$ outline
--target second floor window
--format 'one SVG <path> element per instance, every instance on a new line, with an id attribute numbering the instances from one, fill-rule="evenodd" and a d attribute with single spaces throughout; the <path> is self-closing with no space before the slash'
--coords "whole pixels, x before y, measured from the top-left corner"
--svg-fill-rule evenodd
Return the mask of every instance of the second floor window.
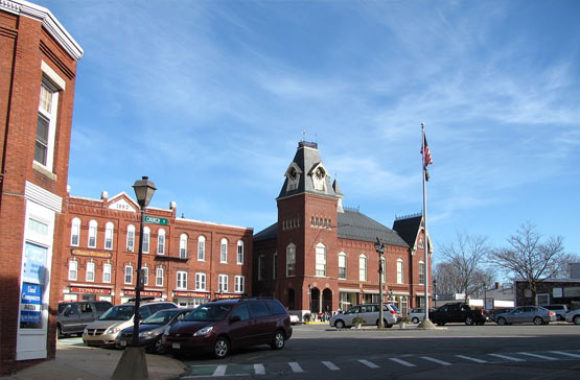
<path id="1" fill-rule="evenodd" d="M 316 276 L 322 277 L 326 276 L 326 247 L 322 244 L 320 243 L 316 246 L 315 253 L 316 259 L 315 257 L 316 263 L 315 271 Z"/>
<path id="2" fill-rule="evenodd" d="M 163 286 L 164 282 L 164 269 L 160 267 L 159 266 L 156 270 L 156 286 L 160 287 Z"/>
<path id="3" fill-rule="evenodd" d="M 286 277 L 294 277 L 296 274 L 296 246 L 293 244 L 291 244 L 287 246 L 286 253 Z"/>
<path id="4" fill-rule="evenodd" d="M 96 248 L 97 234 L 97 228 L 98 226 L 97 221 L 93 220 L 92 219 L 89 223 L 88 240 L 88 247 L 91 248 Z"/>
<path id="5" fill-rule="evenodd" d="M 89 262 L 87 263 L 86 272 L 86 281 L 89 282 L 94 282 L 95 276 L 95 263 L 93 262 Z"/>
<path id="6" fill-rule="evenodd" d="M 104 248 L 108 250 L 113 250 L 113 246 L 114 224 L 112 222 L 108 222 L 106 223 L 105 232 L 105 244 Z"/>
<path id="7" fill-rule="evenodd" d="M 234 291 L 237 293 L 244 293 L 245 289 L 245 277 L 243 276 L 235 276 L 235 286 Z"/>
<path id="8" fill-rule="evenodd" d="M 203 236 L 199 236 L 198 239 L 198 261 L 205 261 L 205 237 Z"/>
<path id="9" fill-rule="evenodd" d="M 127 228 L 127 245 L 126 247 L 128 252 L 134 252 L 135 248 L 135 226 L 131 225 L 130 224 Z"/>
<path id="10" fill-rule="evenodd" d="M 181 234 L 180 237 L 180 258 L 184 259 L 187 258 L 187 241 L 188 239 L 186 234 Z"/>
<path id="11" fill-rule="evenodd" d="M 74 281 L 76 281 L 78 277 L 78 262 L 76 261 L 69 261 L 68 279 Z"/>
<path id="12" fill-rule="evenodd" d="M 206 290 L 206 274 L 204 273 L 196 273 L 196 280 L 195 284 L 196 290 Z"/>
<path id="13" fill-rule="evenodd" d="M 422 261 L 420 261 L 419 264 L 419 284 L 425 284 L 425 263 Z"/>
<path id="14" fill-rule="evenodd" d="M 397 271 L 396 275 L 397 277 L 397 282 L 398 284 L 402 284 L 404 282 L 403 265 L 403 261 L 402 259 L 398 259 L 397 262 Z"/>
<path id="15" fill-rule="evenodd" d="M 244 244 L 241 240 L 237 242 L 237 264 L 243 264 L 244 260 Z"/>
<path id="16" fill-rule="evenodd" d="M 347 277 L 347 258 L 346 254 L 342 253 L 340 253 L 338 257 L 338 278 L 341 279 L 346 279 Z"/>
<path id="17" fill-rule="evenodd" d="M 278 262 L 278 257 L 276 252 L 275 251 L 273 255 L 272 270 L 272 278 L 275 279 L 277 278 Z"/>
<path id="18" fill-rule="evenodd" d="M 53 166 L 55 142 L 58 99 L 59 93 L 55 85 L 46 78 L 42 78 L 39 107 L 38 108 L 38 113 L 36 134 L 34 156 L 34 161 L 49 169 L 52 173 Z"/>
<path id="19" fill-rule="evenodd" d="M 144 285 L 148 285 L 149 281 L 149 272 L 148 267 L 143 267 L 142 270 L 142 274 L 141 272 L 142 278 L 142 282 Z"/>
<path id="20" fill-rule="evenodd" d="M 220 262 L 223 263 L 227 263 L 227 253 L 228 255 L 227 248 L 228 243 L 227 239 L 223 238 L 222 240 L 221 238 L 220 251 Z"/>
<path id="21" fill-rule="evenodd" d="M 81 222 L 79 218 L 74 218 L 71 223 L 71 246 L 79 246 Z"/>
<path id="22" fill-rule="evenodd" d="M 126 265 L 125 268 L 124 279 L 124 283 L 127 284 L 132 284 L 133 282 L 133 266 L 131 265 Z"/>
<path id="23" fill-rule="evenodd" d="M 178 271 L 177 274 L 177 288 L 180 289 L 187 289 L 187 272 L 183 271 Z"/>
<path id="24" fill-rule="evenodd" d="M 362 255 L 359 258 L 359 281 L 367 281 L 367 260 L 366 256 Z"/>
<path id="25" fill-rule="evenodd" d="M 103 264 L 103 282 L 106 283 L 110 283 L 112 278 L 112 266 L 110 263 L 107 263 Z"/>
<path id="26" fill-rule="evenodd" d="M 218 277 L 218 291 L 227 292 L 228 292 L 228 275 L 226 275 L 220 274 Z"/>

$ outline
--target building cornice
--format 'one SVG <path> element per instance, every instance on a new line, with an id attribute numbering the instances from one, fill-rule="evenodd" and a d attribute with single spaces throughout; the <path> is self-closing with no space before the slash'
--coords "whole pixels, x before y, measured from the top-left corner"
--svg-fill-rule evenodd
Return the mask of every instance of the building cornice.
<path id="1" fill-rule="evenodd" d="M 82 48 L 66 30 L 51 12 L 46 8 L 29 2 L 24 0 L 0 0 L 0 10 L 40 21 L 42 25 L 48 32 L 63 48 L 70 56 L 76 60 L 78 60 L 83 56 L 84 52 Z"/>

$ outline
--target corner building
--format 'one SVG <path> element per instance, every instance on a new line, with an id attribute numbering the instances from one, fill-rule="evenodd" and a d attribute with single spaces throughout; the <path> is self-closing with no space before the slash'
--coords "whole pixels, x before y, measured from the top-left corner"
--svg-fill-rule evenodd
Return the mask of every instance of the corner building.
<path id="1" fill-rule="evenodd" d="M 177 217 L 176 205 L 173 201 L 168 209 L 147 207 L 143 235 L 143 286 L 140 297 L 149 297 L 159 300 L 168 300 L 184 307 L 197 306 L 212 299 L 235 298 L 251 294 L 252 246 L 253 229 L 249 228 L 204 222 Z M 117 304 L 126 302 L 135 297 L 137 260 L 139 245 L 140 210 L 138 203 L 125 193 L 121 193 L 111 198 L 104 191 L 100 199 L 90 199 L 71 196 L 67 197 L 67 216 L 63 259 L 58 270 L 64 274 L 59 285 L 59 301 L 105 300 Z"/>
<path id="2" fill-rule="evenodd" d="M 0 374 L 10 373 L 44 359 L 55 358 L 56 303 L 59 296 L 60 274 L 53 269 L 61 264 L 59 254 L 65 227 L 64 202 L 66 196 L 72 116 L 77 62 L 84 54 L 81 48 L 48 9 L 22 0 L 0 0 L 0 143 L 2 150 L 0 180 L 0 285 L 2 289 L 0 297 Z"/>
<path id="3" fill-rule="evenodd" d="M 332 183 L 321 157 L 316 143 L 301 141 L 298 146 L 297 151 L 285 174 L 285 180 L 277 200 L 278 212 L 278 221 L 254 236 L 254 294 L 274 296 L 281 300 L 291 312 L 302 317 L 312 317 L 321 312 L 343 310 L 358 304 L 379 302 L 379 257 L 374 247 L 376 237 L 385 243 L 383 285 L 384 302 L 394 302 L 405 315 L 409 308 L 423 306 L 425 302 L 425 271 L 432 269 L 425 266 L 423 219 L 421 214 L 397 219 L 391 229 L 355 210 L 345 209 L 342 204 L 343 195 L 336 180 Z"/>

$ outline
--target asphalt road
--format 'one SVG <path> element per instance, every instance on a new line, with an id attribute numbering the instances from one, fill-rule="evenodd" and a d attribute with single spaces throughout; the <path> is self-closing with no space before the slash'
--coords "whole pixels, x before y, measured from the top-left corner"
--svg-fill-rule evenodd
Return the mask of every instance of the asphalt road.
<path id="1" fill-rule="evenodd" d="M 323 325 L 296 326 L 292 337 L 282 351 L 275 351 L 266 346 L 256 347 L 236 352 L 224 360 L 216 360 L 206 357 L 192 357 L 182 359 L 189 369 L 181 379 L 203 379 L 233 377 L 240 379 L 343 379 L 519 379 L 580 379 L 580 327 L 567 324 L 540 326 L 527 325 L 513 326 L 500 326 L 490 324 L 485 326 L 448 325 L 444 328 L 435 330 L 397 329 L 336 330 Z"/>

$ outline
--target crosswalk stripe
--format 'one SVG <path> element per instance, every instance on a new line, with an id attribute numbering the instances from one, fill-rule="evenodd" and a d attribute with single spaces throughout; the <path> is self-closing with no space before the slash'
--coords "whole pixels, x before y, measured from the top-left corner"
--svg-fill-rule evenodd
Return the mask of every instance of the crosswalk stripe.
<path id="1" fill-rule="evenodd" d="M 227 365 L 218 365 L 215 370 L 212 376 L 215 377 L 217 377 L 224 376 L 227 368 Z"/>
<path id="2" fill-rule="evenodd" d="M 300 363 L 294 362 L 289 362 L 288 364 L 293 372 L 296 373 L 302 373 L 304 372 L 302 368 L 299 364 Z"/>
<path id="3" fill-rule="evenodd" d="M 490 354 L 488 355 L 492 356 L 508 360 L 516 362 L 522 362 L 526 360 L 524 359 L 516 358 L 504 355 L 498 354 Z"/>
<path id="4" fill-rule="evenodd" d="M 542 355 L 532 353 L 520 352 L 519 353 L 519 354 L 533 357 L 546 360 L 559 360 L 556 358 L 550 357 Z"/>
<path id="5" fill-rule="evenodd" d="M 447 362 L 437 359 L 430 357 L 425 356 L 421 356 L 420 358 L 425 360 L 433 362 L 438 364 L 448 366 L 452 364 L 448 362 Z"/>
<path id="6" fill-rule="evenodd" d="M 254 370 L 256 375 L 265 375 L 265 368 L 263 364 L 254 364 Z"/>
<path id="7" fill-rule="evenodd" d="M 362 359 L 357 361 L 368 367 L 374 369 L 379 368 L 379 366 L 374 363 L 371 362 L 367 360 Z"/>
<path id="8" fill-rule="evenodd" d="M 580 355 L 566 352 L 560 351 L 549 351 L 549 352 L 565 356 L 576 358 L 580 358 Z"/>
<path id="9" fill-rule="evenodd" d="M 404 366 L 411 367 L 416 367 L 416 365 L 404 360 L 397 358 L 389 358 L 390 360 L 395 362 Z"/>
<path id="10" fill-rule="evenodd" d="M 462 355 L 455 355 L 458 357 L 463 359 L 472 361 L 478 363 L 483 364 L 488 362 L 484 360 L 471 357 Z"/>
<path id="11" fill-rule="evenodd" d="M 322 361 L 322 364 L 326 366 L 329 369 L 333 371 L 337 371 L 341 369 L 338 367 L 333 363 L 329 361 Z"/>

